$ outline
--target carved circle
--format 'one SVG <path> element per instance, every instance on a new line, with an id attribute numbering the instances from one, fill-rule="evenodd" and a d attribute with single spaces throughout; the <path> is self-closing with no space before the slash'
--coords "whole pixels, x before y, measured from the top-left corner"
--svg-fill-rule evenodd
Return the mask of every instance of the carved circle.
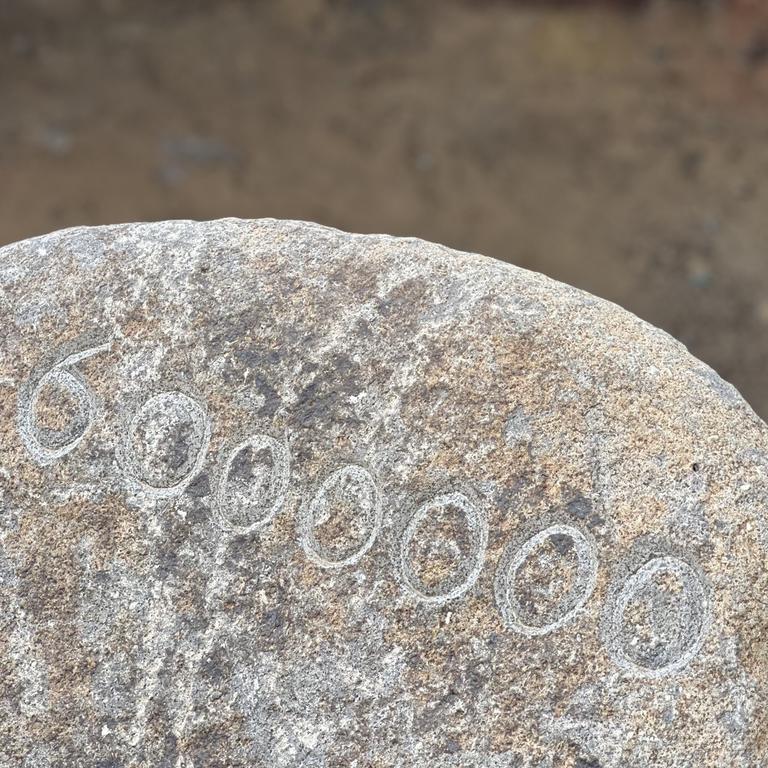
<path id="1" fill-rule="evenodd" d="M 214 511 L 219 524 L 225 530 L 241 534 L 253 533 L 271 522 L 285 503 L 290 473 L 290 458 L 287 446 L 268 435 L 252 435 L 236 445 L 228 454 L 223 464 L 213 501 Z"/>
<path id="2" fill-rule="evenodd" d="M 652 559 L 627 578 L 613 600 L 607 607 L 609 618 L 604 637 L 609 655 L 619 667 L 636 675 L 648 677 L 660 677 L 672 674 L 686 667 L 699 654 L 711 618 L 706 588 L 701 576 L 692 566 L 677 557 L 663 556 Z"/>
<path id="3" fill-rule="evenodd" d="M 373 477 L 365 468 L 354 465 L 347 465 L 330 474 L 320 486 L 312 498 L 302 511 L 300 519 L 300 541 L 308 557 L 320 566 L 328 568 L 338 568 L 354 564 L 362 558 L 373 546 L 382 524 L 382 507 L 380 495 Z M 333 551 L 316 539 L 316 528 L 331 519 L 333 506 L 345 508 L 349 511 L 355 511 L 367 533 L 362 542 L 352 550 Z"/>
<path id="4" fill-rule="evenodd" d="M 483 567 L 488 540 L 488 524 L 485 517 L 466 495 L 459 492 L 450 492 L 436 497 L 417 508 L 407 523 L 400 541 L 397 556 L 400 575 L 406 589 L 421 602 L 433 605 L 439 605 L 462 596 L 475 584 Z M 436 517 L 449 510 L 456 510 L 463 519 L 469 541 L 468 552 L 453 574 L 441 581 L 437 588 L 430 588 L 414 570 L 410 550 L 417 537 L 420 528 L 430 522 L 430 518 Z"/>
<path id="5" fill-rule="evenodd" d="M 71 452 L 85 437 L 95 421 L 98 411 L 96 398 L 81 375 L 75 370 L 68 369 L 76 363 L 110 348 L 110 342 L 70 354 L 41 375 L 31 378 L 19 398 L 18 411 L 18 424 L 20 436 L 27 451 L 41 465 L 49 464 Z M 55 390 L 73 403 L 75 413 L 59 428 L 41 429 L 39 422 L 41 403 L 46 389 Z M 63 416 L 64 402 L 60 397 L 57 416 Z"/>
<path id="6" fill-rule="evenodd" d="M 496 574 L 495 585 L 496 600 L 505 625 L 510 629 L 526 636 L 541 636 L 557 630 L 574 619 L 592 595 L 596 582 L 598 563 L 593 544 L 574 526 L 555 524 L 534 535 L 518 548 L 511 548 L 503 557 Z M 576 573 L 567 595 L 562 597 L 554 618 L 541 624 L 536 624 L 523 616 L 524 611 L 517 597 L 516 582 L 522 569 L 535 552 L 548 542 L 552 543 L 554 549 L 573 549 L 576 559 Z"/>
<path id="7" fill-rule="evenodd" d="M 136 480 L 151 494 L 162 497 L 179 495 L 202 468 L 207 452 L 210 436 L 210 423 L 205 407 L 199 402 L 185 394 L 177 391 L 165 391 L 151 397 L 138 408 L 129 422 L 123 453 L 125 467 L 130 476 Z"/>

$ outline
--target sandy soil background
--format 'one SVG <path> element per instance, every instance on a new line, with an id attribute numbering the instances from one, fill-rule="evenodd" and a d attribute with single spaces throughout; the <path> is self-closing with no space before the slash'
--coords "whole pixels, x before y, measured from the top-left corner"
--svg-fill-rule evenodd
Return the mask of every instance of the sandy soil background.
<path id="1" fill-rule="evenodd" d="M 768 347 L 764 342 L 768 321 L 768 13 L 763 2 L 697 4 L 680 0 L 633 3 L 634 12 L 576 2 L 555 9 L 542 3 L 376 0 L 218 0 L 48 0 L 0 0 L 0 243 L 67 226 L 148 219 L 276 216 L 313 220 L 352 231 L 415 235 L 508 260 L 610 298 L 673 334 L 738 387 L 761 415 L 768 416 Z"/>

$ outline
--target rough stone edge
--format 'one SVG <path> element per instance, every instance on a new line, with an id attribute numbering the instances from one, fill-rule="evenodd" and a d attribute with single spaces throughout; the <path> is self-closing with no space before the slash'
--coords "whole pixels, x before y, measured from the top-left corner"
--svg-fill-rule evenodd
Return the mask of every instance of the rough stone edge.
<path id="1" fill-rule="evenodd" d="M 694 355 L 683 342 L 616 303 L 538 272 L 474 252 L 464 251 L 415 236 L 398 236 L 380 233 L 353 233 L 319 223 L 297 219 L 226 217 L 212 220 L 176 219 L 89 226 L 85 225 L 66 228 L 24 239 L 0 246 L 0 265 L 20 246 L 29 249 L 95 234 L 121 234 L 130 230 L 136 236 L 162 234 L 167 241 L 169 231 L 181 233 L 190 228 L 199 228 L 200 233 L 234 226 L 238 228 L 268 226 L 284 230 L 286 234 L 299 229 L 308 229 L 343 239 L 363 240 L 370 244 L 399 245 L 412 244 L 434 261 L 438 253 L 453 260 L 459 259 L 475 268 L 483 270 L 492 269 L 507 273 L 513 279 L 535 284 L 541 290 L 571 297 L 593 305 L 606 312 L 618 312 L 624 319 L 636 325 L 639 332 L 661 343 L 665 343 L 682 358 L 698 367 L 697 373 L 719 389 L 723 405 L 737 405 L 743 408 L 745 417 L 752 419 L 760 429 L 768 430 L 768 424 L 762 420 L 733 384 L 722 378 L 718 372 Z"/>

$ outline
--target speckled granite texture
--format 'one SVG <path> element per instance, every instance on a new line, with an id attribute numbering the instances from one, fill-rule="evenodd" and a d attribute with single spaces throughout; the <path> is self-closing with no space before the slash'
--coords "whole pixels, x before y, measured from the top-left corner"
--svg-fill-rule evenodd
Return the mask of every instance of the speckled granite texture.
<path id="1" fill-rule="evenodd" d="M 68 230 L 0 250 L 0 767 L 226 767 L 763 768 L 768 765 L 768 434 L 738 393 L 673 339 L 611 304 L 524 270 L 417 240 L 353 235 L 299 222 L 223 220 Z"/>

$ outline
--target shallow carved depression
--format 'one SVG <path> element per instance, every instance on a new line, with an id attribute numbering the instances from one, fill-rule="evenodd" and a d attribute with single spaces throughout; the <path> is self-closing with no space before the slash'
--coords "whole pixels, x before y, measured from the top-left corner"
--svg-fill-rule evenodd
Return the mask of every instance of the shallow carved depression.
<path id="1" fill-rule="evenodd" d="M 475 583 L 483 565 L 488 537 L 487 521 L 470 500 L 462 493 L 450 493 L 439 496 L 424 504 L 415 511 L 406 526 L 399 548 L 400 570 L 404 584 L 409 591 L 422 601 L 437 604 L 462 596 Z"/>
<path id="2" fill-rule="evenodd" d="M 362 467 L 350 465 L 335 471 L 326 478 L 308 504 L 302 515 L 301 526 L 302 545 L 307 553 L 315 562 L 326 567 L 339 567 L 357 562 L 372 546 L 381 527 L 382 513 L 379 493 L 374 480 L 370 473 Z"/>
<path id="3" fill-rule="evenodd" d="M 658 557 L 650 561 L 628 578 L 621 588 L 613 606 L 608 629 L 608 647 L 616 663 L 627 670 L 651 676 L 660 676 L 679 670 L 695 658 L 702 644 L 709 619 L 708 601 L 704 586 L 699 575 L 690 565 L 675 557 Z"/>
<path id="4" fill-rule="evenodd" d="M 207 451 L 209 432 L 207 415 L 203 406 L 188 396 L 178 392 L 164 392 L 152 397 L 143 404 L 134 416 L 129 427 L 125 452 L 129 470 L 143 484 L 159 493 L 172 493 L 180 490 L 192 479 L 199 469 Z"/>
<path id="5" fill-rule="evenodd" d="M 521 547 L 509 549 L 502 559 L 496 577 L 496 598 L 505 624 L 511 629 L 527 635 L 542 635 L 554 631 L 574 619 L 594 591 L 597 568 L 597 561 L 593 546 L 577 528 L 564 525 L 555 525 L 531 537 Z"/>
<path id="6" fill-rule="evenodd" d="M 284 503 L 289 480 L 289 458 L 287 448 L 269 435 L 256 435 L 248 438 L 240 443 L 229 453 L 222 471 L 215 499 L 216 513 L 220 523 L 225 529 L 241 532 L 249 532 L 267 525 L 276 515 Z"/>

